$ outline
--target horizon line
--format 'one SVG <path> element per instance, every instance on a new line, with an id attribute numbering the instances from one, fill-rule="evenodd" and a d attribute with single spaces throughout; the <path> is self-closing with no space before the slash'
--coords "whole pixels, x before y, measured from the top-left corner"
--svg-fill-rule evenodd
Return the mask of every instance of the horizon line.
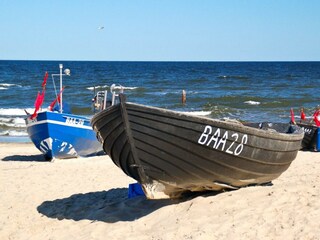
<path id="1" fill-rule="evenodd" d="M 320 62 L 320 60 L 61 60 L 63 59 L 57 60 L 29 59 L 30 60 L 22 59 L 0 59 L 0 61 L 44 61 L 51 62 L 49 61 L 56 62 L 60 61 L 73 62 Z"/>

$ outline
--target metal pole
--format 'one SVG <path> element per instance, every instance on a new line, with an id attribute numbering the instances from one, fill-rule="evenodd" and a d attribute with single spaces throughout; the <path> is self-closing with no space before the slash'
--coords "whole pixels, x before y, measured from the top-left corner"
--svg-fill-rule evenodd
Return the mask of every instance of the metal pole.
<path id="1" fill-rule="evenodd" d="M 93 97 L 94 95 L 93 102 L 93 111 L 95 114 L 96 110 L 96 105 L 97 99 L 96 92 L 96 88 L 94 85 L 94 93 Z"/>
<path id="2" fill-rule="evenodd" d="M 103 109 L 102 110 L 106 109 L 107 99 L 107 90 L 105 90 L 103 104 Z"/>
<path id="3" fill-rule="evenodd" d="M 59 64 L 60 72 L 60 112 L 61 114 L 63 110 L 62 103 L 62 99 L 63 101 L 62 96 L 62 74 L 63 64 Z"/>

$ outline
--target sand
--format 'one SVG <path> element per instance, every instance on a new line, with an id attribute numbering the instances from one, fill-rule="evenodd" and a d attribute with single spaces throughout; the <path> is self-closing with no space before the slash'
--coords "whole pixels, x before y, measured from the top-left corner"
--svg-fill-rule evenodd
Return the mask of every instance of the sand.
<path id="1" fill-rule="evenodd" d="M 243 188 L 239 190 L 199 195 L 182 200 L 148 200 L 141 196 L 128 199 L 128 184 L 135 182 L 114 165 L 107 155 L 65 160 L 45 161 L 39 151 L 30 143 L 0 143 L 0 239 L 86 239 L 150 239 L 154 240 L 167 239 L 291 239 L 320 239 L 320 153 L 299 151 L 298 156 L 286 172 L 268 186 L 258 186 Z"/>

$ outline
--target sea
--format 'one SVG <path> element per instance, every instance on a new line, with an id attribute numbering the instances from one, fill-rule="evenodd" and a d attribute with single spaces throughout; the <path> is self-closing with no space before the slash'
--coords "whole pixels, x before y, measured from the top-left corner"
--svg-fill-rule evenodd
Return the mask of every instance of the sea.
<path id="1" fill-rule="evenodd" d="M 320 102 L 320 62 L 157 62 L 87 61 L 16 61 L 0 60 L 0 142 L 29 142 L 25 124 L 26 112 L 33 113 L 35 101 L 38 92 L 43 90 L 41 86 L 46 71 L 49 75 L 46 86 L 45 99 L 42 107 L 46 109 L 56 97 L 59 85 L 59 64 L 63 64 L 63 68 L 70 69 L 71 75 L 63 77 L 63 86 L 65 86 L 63 101 L 68 103 L 73 114 L 92 117 L 95 113 L 92 104 L 92 100 L 96 92 L 102 90 L 108 90 L 112 84 L 122 86 L 127 97 L 127 101 L 219 119 L 235 119 L 240 121 L 257 122 L 290 122 L 290 109 L 293 108 L 297 120 L 300 116 L 299 111 L 303 106 L 307 117 L 311 117 L 316 107 Z M 182 93 L 184 89 L 186 96 L 186 102 L 182 103 Z"/>

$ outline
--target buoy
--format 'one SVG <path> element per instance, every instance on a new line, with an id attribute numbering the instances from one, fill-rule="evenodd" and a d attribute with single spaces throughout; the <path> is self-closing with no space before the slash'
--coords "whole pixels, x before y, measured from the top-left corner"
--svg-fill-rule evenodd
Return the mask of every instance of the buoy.
<path id="1" fill-rule="evenodd" d="M 186 91 L 184 90 L 182 90 L 182 104 L 185 104 L 186 102 Z"/>

